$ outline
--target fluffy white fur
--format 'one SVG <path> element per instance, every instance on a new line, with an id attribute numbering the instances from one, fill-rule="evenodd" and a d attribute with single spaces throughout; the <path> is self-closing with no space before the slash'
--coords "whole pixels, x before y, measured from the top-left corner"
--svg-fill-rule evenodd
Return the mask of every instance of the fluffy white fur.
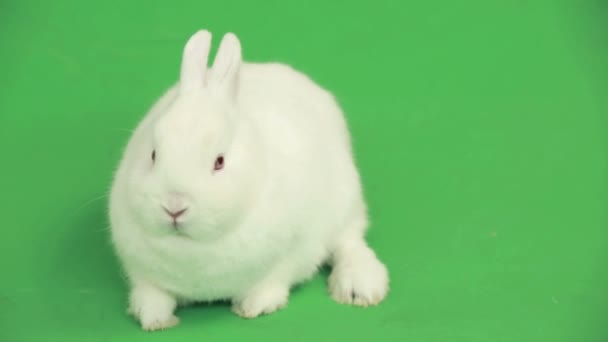
<path id="1" fill-rule="evenodd" d="M 290 287 L 313 276 L 321 264 L 329 263 L 334 267 L 329 281 L 330 294 L 337 302 L 364 306 L 374 305 L 383 300 L 388 290 L 388 272 L 364 240 L 367 224 L 366 209 L 358 173 L 353 160 L 349 135 L 343 115 L 332 95 L 301 73 L 285 65 L 242 63 L 239 39 L 231 33 L 224 36 L 212 67 L 207 67 L 212 35 L 207 31 L 200 31 L 192 36 L 184 48 L 180 82 L 160 98 L 136 129 L 127 146 L 115 177 L 110 197 L 110 214 L 113 242 L 129 279 L 131 288 L 129 312 L 137 318 L 145 330 L 163 329 L 179 324 L 174 312 L 177 306 L 197 301 L 232 300 L 234 313 L 247 318 L 270 313 L 287 305 Z M 177 218 L 177 227 L 165 210 L 177 211 L 185 208 L 185 213 Z M 225 168 L 214 172 L 214 163 L 219 155 L 225 156 Z"/>

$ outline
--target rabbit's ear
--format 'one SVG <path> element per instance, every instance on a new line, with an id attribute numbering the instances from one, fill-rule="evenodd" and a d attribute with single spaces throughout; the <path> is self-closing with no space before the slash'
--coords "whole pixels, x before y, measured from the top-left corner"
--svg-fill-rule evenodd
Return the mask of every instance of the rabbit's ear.
<path id="1" fill-rule="evenodd" d="M 229 98 L 235 97 L 238 83 L 238 76 L 240 67 L 242 63 L 241 46 L 237 37 L 232 33 L 227 33 L 222 39 L 216 56 L 208 77 L 207 86 L 213 91 Z"/>
<path id="2" fill-rule="evenodd" d="M 210 32 L 206 30 L 200 30 L 193 35 L 188 41 L 185 46 L 183 53 L 180 78 L 180 91 L 187 91 L 193 89 L 199 89 L 204 87 L 208 60 L 211 44 L 211 40 L 212 36 Z"/>

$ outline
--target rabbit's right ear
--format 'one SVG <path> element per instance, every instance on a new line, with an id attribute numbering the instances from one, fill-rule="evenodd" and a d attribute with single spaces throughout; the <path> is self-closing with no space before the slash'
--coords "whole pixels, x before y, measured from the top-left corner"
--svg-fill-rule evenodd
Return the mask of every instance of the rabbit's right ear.
<path id="1" fill-rule="evenodd" d="M 182 92 L 194 89 L 200 89 L 204 87 L 212 36 L 210 32 L 206 30 L 200 30 L 193 35 L 188 41 L 185 46 L 183 53 L 180 78 L 180 89 Z"/>
<path id="2" fill-rule="evenodd" d="M 235 34 L 231 33 L 226 33 L 222 39 L 212 67 L 208 76 L 207 83 L 208 88 L 218 94 L 231 98 L 235 96 L 238 83 L 238 78 L 240 67 L 242 63 L 241 45 L 239 40 Z"/>

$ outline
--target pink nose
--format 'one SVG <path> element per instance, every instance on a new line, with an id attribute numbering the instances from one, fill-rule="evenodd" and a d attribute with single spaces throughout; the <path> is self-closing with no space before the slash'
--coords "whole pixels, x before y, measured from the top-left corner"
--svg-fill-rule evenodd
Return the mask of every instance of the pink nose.
<path id="1" fill-rule="evenodd" d="M 165 208 L 163 208 L 167 214 L 173 218 L 175 220 L 184 213 L 187 209 L 187 208 L 182 209 L 178 211 L 171 211 Z"/>

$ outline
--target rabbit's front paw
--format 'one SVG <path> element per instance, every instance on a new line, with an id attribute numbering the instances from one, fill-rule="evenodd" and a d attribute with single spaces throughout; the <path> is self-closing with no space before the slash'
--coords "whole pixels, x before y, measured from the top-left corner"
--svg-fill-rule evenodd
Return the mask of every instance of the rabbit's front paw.
<path id="1" fill-rule="evenodd" d="M 167 329 L 175 326 L 179 323 L 179 319 L 173 313 L 175 309 L 176 305 L 175 299 L 163 291 L 154 287 L 147 285 L 135 286 L 131 292 L 130 301 L 128 312 L 139 320 L 143 330 L 150 331 Z"/>
<path id="2" fill-rule="evenodd" d="M 354 256 L 349 260 L 341 260 L 334 268 L 329 278 L 329 291 L 333 299 L 340 303 L 366 307 L 379 304 L 386 296 L 389 289 L 389 285 L 388 274 L 385 266 L 374 256 L 370 253 L 362 253 L 363 257 Z"/>
<path id="3" fill-rule="evenodd" d="M 276 285 L 272 286 L 266 286 L 257 288 L 243 297 L 244 298 L 233 300 L 232 311 L 243 318 L 254 318 L 262 314 L 268 314 L 285 307 L 288 301 L 289 289 L 285 286 Z"/>

